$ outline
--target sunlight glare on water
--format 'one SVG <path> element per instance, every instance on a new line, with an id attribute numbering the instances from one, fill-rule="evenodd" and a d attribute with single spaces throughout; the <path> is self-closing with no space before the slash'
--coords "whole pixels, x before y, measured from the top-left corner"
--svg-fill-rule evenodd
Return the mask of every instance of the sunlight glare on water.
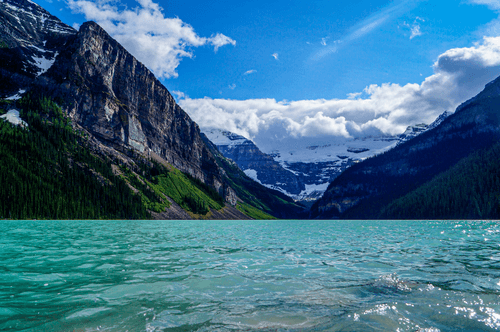
<path id="1" fill-rule="evenodd" d="M 500 329 L 500 226 L 494 221 L 2 221 L 0 231 L 0 330 L 5 331 L 274 331 L 456 331 L 471 330 L 484 331 Z"/>

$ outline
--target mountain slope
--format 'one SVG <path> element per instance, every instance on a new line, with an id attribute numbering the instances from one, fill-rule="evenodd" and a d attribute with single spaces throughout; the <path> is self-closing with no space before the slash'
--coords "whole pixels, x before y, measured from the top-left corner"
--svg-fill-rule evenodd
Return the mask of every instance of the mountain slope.
<path id="1" fill-rule="evenodd" d="M 303 184 L 298 182 L 296 175 L 290 171 L 285 169 L 269 155 L 265 154 L 251 141 L 242 136 L 229 132 L 216 129 L 202 131 L 210 141 L 214 143 L 219 151 L 226 157 L 236 162 L 240 169 L 244 171 L 247 176 L 269 188 L 277 190 L 291 196 L 300 194 L 305 188 Z"/>
<path id="2" fill-rule="evenodd" d="M 380 217 L 384 219 L 494 219 L 500 219 L 500 143 L 496 143 L 490 148 L 480 150 L 461 160 L 454 166 L 413 191 L 393 201 L 382 209 Z"/>
<path id="3" fill-rule="evenodd" d="M 73 177 L 71 170 L 75 170 L 77 178 L 86 176 L 93 179 L 89 189 L 75 193 L 83 202 L 103 188 L 125 186 L 138 198 L 142 206 L 139 214 L 126 214 L 131 218 L 144 217 L 144 213 L 157 218 L 246 218 L 245 214 L 235 208 L 236 204 L 242 201 L 235 193 L 224 169 L 220 167 L 210 149 L 200 136 L 199 128 L 176 103 L 168 91 L 143 64 L 139 62 L 97 24 L 92 22 L 84 23 L 78 32 L 60 22 L 37 5 L 28 0 L 3 0 L 0 4 L 0 36 L 7 41 L 0 51 L 0 57 L 7 58 L 13 54 L 19 55 L 18 68 L 11 62 L 1 62 L 1 86 L 10 87 L 1 91 L 1 113 L 18 110 L 28 125 L 27 129 L 6 124 L 4 145 L 10 145 L 25 130 L 31 131 L 38 128 L 34 134 L 41 143 L 31 150 L 43 149 L 43 136 L 50 135 L 54 144 L 48 149 L 60 152 L 32 162 L 40 168 L 52 168 L 56 175 L 61 174 L 61 180 Z M 46 197 L 42 199 L 47 201 L 51 193 L 36 189 L 36 184 L 49 183 L 56 185 L 47 173 L 40 173 L 33 189 Z M 30 52 L 37 47 L 47 61 L 42 71 L 30 66 L 38 55 Z M 14 149 L 5 168 L 15 167 L 15 158 L 22 158 L 22 151 Z M 27 217 L 57 218 L 53 210 L 38 214 L 21 214 Z M 92 156 L 86 161 L 76 162 L 79 148 Z M 115 211 L 96 214 L 98 218 L 124 217 Z M 7 213 L 0 217 L 8 217 L 14 213 L 7 200 L 2 202 Z M 2 194 L 17 200 L 21 200 L 20 191 L 11 194 L 8 190 Z M 63 190 L 52 192 L 54 199 L 63 199 Z M 100 171 L 90 160 L 97 157 Z M 99 205 L 99 200 L 91 201 L 90 205 Z M 68 218 L 77 217 L 68 212 Z M 89 218 L 93 214 L 83 214 Z M 12 92 L 18 95 L 9 97 Z"/>
<path id="4" fill-rule="evenodd" d="M 458 107 L 455 113 L 446 118 L 440 125 L 408 141 L 381 155 L 371 158 L 351 167 L 331 183 L 324 195 L 313 207 L 311 212 L 313 217 L 328 218 L 375 218 L 398 217 L 402 212 L 396 209 L 394 203 L 391 209 L 387 208 L 392 202 L 416 190 L 455 165 L 476 152 L 487 153 L 498 141 L 500 137 L 500 77 L 487 85 L 479 95 Z M 425 216 L 415 214 L 411 218 L 421 218 Z M 445 215 L 433 215 L 437 218 L 446 217 Z M 432 197 L 437 201 L 444 198 Z M 461 172 L 457 170 L 450 173 Z"/>

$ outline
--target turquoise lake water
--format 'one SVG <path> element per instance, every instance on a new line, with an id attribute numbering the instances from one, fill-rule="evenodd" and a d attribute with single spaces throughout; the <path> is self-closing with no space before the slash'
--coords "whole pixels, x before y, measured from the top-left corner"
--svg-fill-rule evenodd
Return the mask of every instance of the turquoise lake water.
<path id="1" fill-rule="evenodd" d="M 0 221 L 0 331 L 468 331 L 491 331 L 500 329 L 500 228 L 498 222 L 483 221 Z"/>

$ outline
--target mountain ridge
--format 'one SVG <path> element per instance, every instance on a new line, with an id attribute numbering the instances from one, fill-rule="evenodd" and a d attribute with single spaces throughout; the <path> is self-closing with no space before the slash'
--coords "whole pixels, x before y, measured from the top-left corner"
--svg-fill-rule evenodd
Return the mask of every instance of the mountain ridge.
<path id="1" fill-rule="evenodd" d="M 83 23 L 78 32 L 61 22 L 37 5 L 27 0 L 4 0 L 0 5 L 0 30 L 11 39 L 0 50 L 0 58 L 20 53 L 19 64 L 32 63 L 41 54 L 29 52 L 37 46 L 48 62 L 42 71 L 35 63 L 33 68 L 23 71 L 7 62 L 0 64 L 0 86 L 9 87 L 0 91 L 0 114 L 16 108 L 20 110 L 21 118 L 26 120 L 37 144 L 43 144 L 46 134 L 54 136 L 53 146 L 68 145 L 68 151 L 60 151 L 70 163 L 53 154 L 44 156 L 43 163 L 53 163 L 52 157 L 62 160 L 54 170 L 67 177 L 81 176 L 78 172 L 99 179 L 91 186 L 116 186 L 124 181 L 133 194 L 140 196 L 143 205 L 153 217 L 165 218 L 187 216 L 180 210 L 185 210 L 190 218 L 248 218 L 248 213 L 265 218 L 272 217 L 268 214 L 258 212 L 254 200 L 248 204 L 237 196 L 225 171 L 218 163 L 211 150 L 202 138 L 197 124 L 178 106 L 170 93 L 146 66 L 142 64 L 95 22 Z M 21 32 L 26 25 L 35 32 L 35 43 L 14 43 L 17 37 L 6 32 L 15 28 Z M 1 124 L 7 140 L 2 144 L 12 144 L 11 135 L 17 135 L 17 128 Z M 61 26 L 60 31 L 52 31 L 54 36 L 48 36 L 44 31 L 49 18 Z M 101 159 L 106 170 L 99 172 L 86 163 L 93 158 Z M 59 186 L 51 180 L 46 172 L 35 172 L 39 182 Z M 74 165 L 79 146 L 92 156 Z M 100 217 L 113 216 L 112 212 L 98 211 Z M 249 207 L 243 212 L 237 208 L 243 203 Z M 16 150 L 6 150 L 15 160 Z M 276 199 L 277 206 L 291 204 Z M 177 208 L 179 213 L 162 213 Z M 268 206 L 266 210 L 272 214 L 274 206 Z M 71 172 L 66 167 L 76 168 L 77 173 Z M 75 192 L 74 196 L 93 194 Z M 12 84 L 20 76 L 19 84 Z M 36 45 L 52 48 L 46 50 Z M 19 13 L 17 20 L 12 13 Z"/>
<path id="2" fill-rule="evenodd" d="M 311 217 L 322 218 L 371 219 L 396 217 L 402 215 L 399 211 L 393 210 L 393 215 L 382 214 L 382 210 L 397 199 L 416 191 L 427 183 L 432 183 L 433 179 L 443 174 L 475 152 L 488 151 L 500 139 L 500 114 L 498 105 L 500 104 L 500 79 L 497 78 L 475 97 L 459 106 L 455 112 L 444 119 L 440 124 L 429 130 L 383 154 L 368 159 L 348 169 L 330 184 L 324 195 L 311 209 Z M 429 215 L 414 215 L 413 218 L 446 218 L 450 216 L 429 213 Z M 434 201 L 440 201 L 435 196 Z M 473 182 L 467 185 L 473 186 Z"/>

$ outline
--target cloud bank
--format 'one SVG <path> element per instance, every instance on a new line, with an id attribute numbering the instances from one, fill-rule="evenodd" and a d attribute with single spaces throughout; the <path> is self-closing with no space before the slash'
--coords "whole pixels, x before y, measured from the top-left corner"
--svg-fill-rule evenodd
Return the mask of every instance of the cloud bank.
<path id="1" fill-rule="evenodd" d="M 500 37 L 489 37 L 473 47 L 450 49 L 439 56 L 433 67 L 434 74 L 428 77 L 420 84 L 407 84 L 403 86 L 396 84 L 369 85 L 362 93 L 351 93 L 347 99 L 283 101 L 268 99 L 233 100 L 208 98 L 194 99 L 180 95 L 178 102 L 202 128 L 217 128 L 232 131 L 252 139 L 257 143 L 266 145 L 271 140 L 281 140 L 289 138 L 323 137 L 328 138 L 358 138 L 379 135 L 392 135 L 402 133 L 409 124 L 430 123 L 440 114 L 445 111 L 453 112 L 459 104 L 472 97 L 482 90 L 485 84 L 500 75 Z"/>
<path id="2" fill-rule="evenodd" d="M 142 62 L 160 78 L 178 77 L 176 70 L 182 58 L 193 58 L 192 48 L 207 45 L 213 45 L 215 53 L 222 46 L 230 44 L 235 45 L 235 41 L 225 35 L 218 33 L 207 38 L 198 36 L 190 25 L 177 18 L 169 18 L 165 17 L 160 6 L 151 0 L 137 0 L 139 6 L 133 9 L 122 8 L 117 6 L 115 1 L 107 0 L 96 1 L 80 0 L 68 0 L 68 5 L 73 12 L 84 14 L 87 20 L 93 20 L 104 28 L 110 35 L 116 39 L 130 52 Z"/>

